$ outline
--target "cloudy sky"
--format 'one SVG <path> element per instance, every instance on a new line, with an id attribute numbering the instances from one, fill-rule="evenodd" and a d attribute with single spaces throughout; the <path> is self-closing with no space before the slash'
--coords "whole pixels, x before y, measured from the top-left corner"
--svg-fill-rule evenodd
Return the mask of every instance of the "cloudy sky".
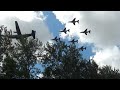
<path id="1" fill-rule="evenodd" d="M 119 38 L 120 30 L 119 31 L 120 27 L 120 12 L 118 11 L 42 11 L 33 12 L 35 11 L 12 11 L 7 12 L 1 11 L 0 14 L 0 25 L 4 25 L 8 27 L 8 29 L 13 29 L 11 30 L 15 31 L 15 28 L 14 21 L 18 21 L 21 31 L 21 33 L 31 33 L 31 30 L 36 30 L 37 38 L 43 42 L 50 41 L 50 39 L 56 36 L 58 36 L 60 37 L 67 42 L 73 38 L 77 39 L 79 40 L 78 47 L 84 45 L 88 48 L 86 50 L 81 53 L 83 53 L 83 57 L 87 59 L 92 58 L 96 61 L 96 63 L 100 65 L 100 66 L 105 65 L 110 65 L 116 68 L 119 68 L 120 70 L 120 47 L 119 49 L 120 42 Z M 68 22 L 74 18 L 80 20 L 79 24 L 74 25 Z M 65 26 L 68 29 L 70 29 L 70 32 L 68 34 L 60 33 L 58 32 L 63 29 L 64 29 Z M 86 30 L 84 29 L 88 28 L 88 30 L 91 30 L 91 33 L 87 35 L 87 36 L 79 32 Z"/>

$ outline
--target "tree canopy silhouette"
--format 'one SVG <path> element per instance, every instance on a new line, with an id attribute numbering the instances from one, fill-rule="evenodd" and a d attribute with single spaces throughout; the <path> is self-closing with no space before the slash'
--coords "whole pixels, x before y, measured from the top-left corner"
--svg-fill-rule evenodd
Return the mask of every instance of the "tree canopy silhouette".
<path id="1" fill-rule="evenodd" d="M 120 74 L 119 70 L 114 68 L 113 70 L 111 66 L 107 66 L 99 67 L 94 60 L 86 60 L 82 58 L 81 50 L 78 48 L 77 48 L 76 44 L 66 44 L 65 41 L 63 41 L 59 40 L 58 42 L 54 43 L 50 44 L 52 43 L 47 42 L 43 48 L 43 46 L 42 42 L 41 42 L 37 39 L 28 38 L 24 38 L 13 40 L 12 39 L 8 37 L 8 35 L 12 35 L 12 32 L 6 29 L 8 28 L 2 26 L 0 27 L 0 78 L 3 79 L 38 79 L 38 76 L 41 72 L 43 75 L 43 79 L 88 79 L 120 79 Z M 42 73 L 39 68 L 34 66 L 37 64 L 42 64 L 45 69 Z M 4 34 L 4 37 L 2 36 L 1 35 L 2 34 Z"/>
<path id="2" fill-rule="evenodd" d="M 95 62 L 94 60 L 84 60 L 82 57 L 81 51 L 77 47 L 75 44 L 70 44 L 70 46 L 68 46 L 64 41 L 60 41 L 52 44 L 48 42 L 45 48 L 46 53 L 43 57 L 43 66 L 45 67 L 44 74 L 43 72 L 44 77 L 42 78 L 53 79 L 113 79 L 115 78 L 120 79 L 120 75 L 119 70 L 110 68 L 110 66 L 99 67 Z"/>
<path id="3" fill-rule="evenodd" d="M 0 57 L 1 55 L 1 62 L 2 64 L 1 69 L 1 73 L 3 73 L 5 74 L 0 76 L 3 76 L 0 78 L 5 78 L 9 79 L 13 78 L 20 79 L 28 79 L 37 78 L 37 76 L 40 72 L 40 70 L 34 66 L 37 64 L 37 58 L 35 54 L 37 52 L 41 51 L 42 49 L 42 42 L 38 41 L 38 39 L 27 38 L 17 39 L 15 42 L 15 39 L 12 43 L 12 39 L 7 37 L 10 33 L 10 31 L 4 30 L 3 29 L 4 35 L 4 37 L 0 37 L 2 40 L 0 48 L 2 52 L 1 51 Z M 2 30 L 1 31 L 2 33 Z"/>

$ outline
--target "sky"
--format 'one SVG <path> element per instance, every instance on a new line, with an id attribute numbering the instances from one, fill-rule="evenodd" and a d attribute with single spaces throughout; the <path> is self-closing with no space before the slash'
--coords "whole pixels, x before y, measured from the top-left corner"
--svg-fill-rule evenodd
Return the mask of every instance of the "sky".
<path id="1" fill-rule="evenodd" d="M 120 50 L 120 39 L 119 41 L 120 27 L 120 12 L 118 11 L 36 11 L 38 12 L 30 11 L 0 11 L 0 25 L 4 25 L 8 27 L 8 29 L 13 29 L 11 30 L 15 31 L 15 25 L 14 21 L 18 21 L 21 31 L 22 34 L 27 33 L 31 33 L 32 30 L 36 30 L 36 37 L 44 43 L 45 43 L 48 41 L 49 41 L 56 36 L 60 37 L 68 43 L 68 41 L 72 38 L 78 39 L 79 42 L 78 42 L 77 46 L 80 47 L 83 45 L 86 46 L 87 49 L 86 50 L 82 52 L 83 56 L 83 58 L 88 59 L 93 58 L 96 62 L 97 64 L 101 66 L 106 65 L 110 65 L 113 67 L 120 69 L 120 54 L 119 56 Z M 79 20 L 79 25 L 77 22 L 75 26 L 71 23 L 67 23 L 73 19 L 74 18 L 77 18 L 75 19 Z M 65 27 L 70 30 L 71 31 L 67 34 L 61 33 L 59 31 L 64 29 Z M 87 35 L 80 33 L 80 32 L 85 30 L 87 27 L 89 31 L 90 29 L 91 31 L 91 33 Z"/>

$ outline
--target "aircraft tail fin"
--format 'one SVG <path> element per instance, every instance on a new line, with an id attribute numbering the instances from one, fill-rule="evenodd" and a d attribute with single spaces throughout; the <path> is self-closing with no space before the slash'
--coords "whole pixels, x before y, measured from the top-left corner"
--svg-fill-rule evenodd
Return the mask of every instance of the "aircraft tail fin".
<path id="1" fill-rule="evenodd" d="M 19 26 L 17 21 L 15 21 L 16 29 L 19 29 L 20 30 Z"/>
<path id="2" fill-rule="evenodd" d="M 66 30 L 69 32 L 70 32 L 70 29 Z"/>
<path id="3" fill-rule="evenodd" d="M 91 31 L 92 30 L 89 30 L 89 34 Z"/>
<path id="4" fill-rule="evenodd" d="M 78 43 L 78 39 L 76 42 Z"/>
<path id="5" fill-rule="evenodd" d="M 76 21 L 79 23 L 79 20 Z"/>
<path id="6" fill-rule="evenodd" d="M 60 40 L 60 38 L 57 39 Z"/>
<path id="7" fill-rule="evenodd" d="M 35 35 L 36 31 L 32 30 L 32 33 L 31 34 L 35 40 Z"/>
<path id="8" fill-rule="evenodd" d="M 86 46 L 84 49 L 86 50 Z"/>

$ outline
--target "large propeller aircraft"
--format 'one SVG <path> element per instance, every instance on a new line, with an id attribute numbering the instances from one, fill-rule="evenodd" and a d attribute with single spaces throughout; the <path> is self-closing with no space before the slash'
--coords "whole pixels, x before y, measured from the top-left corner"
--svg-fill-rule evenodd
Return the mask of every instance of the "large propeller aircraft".
<path id="1" fill-rule="evenodd" d="M 12 39 L 16 38 L 14 39 L 19 39 L 31 36 L 35 39 L 35 35 L 36 31 L 32 30 L 32 33 L 30 34 L 21 34 L 21 32 L 17 21 L 15 21 L 16 31 L 17 32 L 13 32 L 18 34 L 16 35 L 8 35 L 9 38 L 14 38 Z M 2 35 L 0 36 L 4 36 L 6 35 Z"/>

